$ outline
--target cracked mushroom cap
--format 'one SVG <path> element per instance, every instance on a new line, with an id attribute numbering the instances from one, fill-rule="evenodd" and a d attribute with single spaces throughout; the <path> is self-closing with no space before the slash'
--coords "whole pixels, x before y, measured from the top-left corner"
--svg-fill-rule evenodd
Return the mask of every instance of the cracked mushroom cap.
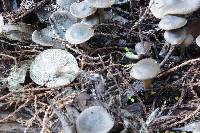
<path id="1" fill-rule="evenodd" d="M 188 47 L 191 43 L 192 45 L 192 43 L 194 39 L 194 37 L 190 34 L 188 34 L 182 44 L 186 47 Z"/>
<path id="2" fill-rule="evenodd" d="M 70 7 L 70 11 L 72 15 L 78 18 L 84 18 L 89 16 L 93 14 L 97 11 L 97 8 L 93 7 L 89 4 L 87 3 L 89 2 L 84 1 L 77 3 L 78 2 L 73 3 Z"/>
<path id="3" fill-rule="evenodd" d="M 186 37 L 186 33 L 185 29 L 175 29 L 177 30 L 165 31 L 164 36 L 164 37 L 166 41 L 167 42 L 171 44 L 171 45 L 175 45 L 180 44 L 184 41 Z"/>
<path id="4" fill-rule="evenodd" d="M 30 69 L 30 78 L 37 84 L 43 86 L 43 85 L 49 87 L 57 87 L 67 85 L 71 83 L 76 77 L 78 75 L 79 69 L 78 64 L 74 56 L 68 52 L 64 50 L 56 49 L 49 49 L 40 53 L 31 64 Z"/>
<path id="5" fill-rule="evenodd" d="M 72 44 L 79 44 L 83 43 L 87 41 L 92 37 L 94 36 L 94 31 L 89 25 L 81 23 L 77 23 L 75 24 L 74 24 L 66 31 L 65 36 L 66 41 L 67 41 Z"/>
<path id="6" fill-rule="evenodd" d="M 144 41 L 145 42 L 140 42 L 135 45 L 135 51 L 138 55 L 142 55 L 149 54 L 151 47 L 151 46 L 150 42 Z"/>
<path id="7" fill-rule="evenodd" d="M 92 6 L 98 8 L 107 8 L 112 6 L 115 2 L 115 0 L 85 0 Z"/>
<path id="8" fill-rule="evenodd" d="M 200 48 L 200 34 L 196 39 L 196 43 Z"/>
<path id="9" fill-rule="evenodd" d="M 157 18 L 163 18 L 165 15 L 170 14 L 188 14 L 193 12 L 197 10 L 200 6 L 200 0 L 150 0 L 149 7 L 150 5 L 150 9 L 153 15 Z"/>
<path id="10" fill-rule="evenodd" d="M 130 74 L 133 78 L 140 80 L 145 80 L 155 78 L 160 72 L 160 67 L 158 63 L 157 64 L 156 60 L 149 58 L 145 59 L 143 59 L 136 63 L 132 68 Z"/>
<path id="11" fill-rule="evenodd" d="M 84 110 L 78 117 L 76 121 L 76 128 L 78 133 L 106 133 L 112 129 L 114 125 L 114 122 L 111 116 L 107 111 L 106 109 L 100 106 L 93 106 Z"/>
<path id="12" fill-rule="evenodd" d="M 186 25 L 187 21 L 188 20 L 182 17 L 170 15 L 165 15 L 167 16 L 164 16 L 161 20 L 158 25 L 161 29 L 166 30 L 171 30 L 180 28 Z"/>

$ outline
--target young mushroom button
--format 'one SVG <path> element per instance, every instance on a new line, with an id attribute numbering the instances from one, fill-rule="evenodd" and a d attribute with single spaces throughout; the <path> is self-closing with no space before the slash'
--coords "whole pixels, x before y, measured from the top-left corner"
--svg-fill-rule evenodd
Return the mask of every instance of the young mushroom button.
<path id="1" fill-rule="evenodd" d="M 94 36 L 94 30 L 90 27 L 92 26 L 85 24 L 81 23 L 77 23 L 75 24 L 74 24 L 66 31 L 65 36 L 66 41 L 67 41 L 72 44 L 79 44 L 83 43 L 87 41 L 92 37 Z"/>
<path id="2" fill-rule="evenodd" d="M 73 16 L 79 18 L 84 18 L 93 14 L 96 12 L 97 8 L 93 7 L 89 4 L 87 3 L 89 2 L 83 1 L 79 3 L 76 3 L 76 2 L 71 5 L 70 7 L 70 11 Z"/>
<path id="3" fill-rule="evenodd" d="M 84 110 L 78 117 L 76 121 L 76 127 L 77 133 L 106 133 L 110 131 L 113 127 L 114 126 L 114 122 L 112 118 L 108 112 L 103 107 L 99 106 L 93 106 Z"/>
<path id="4" fill-rule="evenodd" d="M 166 30 L 171 30 L 180 28 L 184 26 L 185 24 L 186 26 L 187 21 L 188 20 L 182 17 L 170 15 L 167 15 L 163 17 L 159 23 L 159 25 L 158 25 L 161 29 Z"/>
<path id="5" fill-rule="evenodd" d="M 140 80 L 142 80 L 144 85 L 144 90 L 146 91 L 150 89 L 151 89 L 151 79 L 155 78 L 160 72 L 160 67 L 158 63 L 153 59 L 149 58 L 145 59 L 143 59 L 136 63 L 132 68 L 130 72 L 130 75 L 134 78 Z"/>
<path id="6" fill-rule="evenodd" d="M 32 63 L 30 67 L 30 77 L 36 84 L 49 87 L 57 87 L 67 85 L 69 84 L 75 79 L 79 72 L 79 69 L 78 64 L 74 56 L 66 51 L 65 50 L 55 49 L 49 49 L 40 53 L 35 59 Z"/>

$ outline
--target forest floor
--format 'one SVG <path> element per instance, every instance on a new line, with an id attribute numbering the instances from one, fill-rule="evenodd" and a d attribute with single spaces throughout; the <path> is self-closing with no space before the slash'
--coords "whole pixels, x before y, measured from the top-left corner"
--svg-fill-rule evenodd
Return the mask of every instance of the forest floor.
<path id="1" fill-rule="evenodd" d="M 111 132 L 125 132 L 136 133 L 142 130 L 150 132 L 156 131 L 161 132 L 173 131 L 173 127 L 180 127 L 192 122 L 200 120 L 200 48 L 194 43 L 186 49 L 184 56 L 180 53 L 180 47 L 176 47 L 161 67 L 161 73 L 152 81 L 153 85 L 153 89 L 146 98 L 142 89 L 142 82 L 133 78 L 129 74 L 132 65 L 137 62 L 123 57 L 127 51 L 134 51 L 134 47 L 137 42 L 148 41 L 152 43 L 151 52 L 150 57 L 156 59 L 160 64 L 167 55 L 161 56 L 159 54 L 165 44 L 162 30 L 158 29 L 159 20 L 154 17 L 149 10 L 149 0 L 135 0 L 122 5 L 115 5 L 105 10 L 126 19 L 126 23 L 111 19 L 95 26 L 95 36 L 87 42 L 88 48 L 82 47 L 78 45 L 70 49 L 66 47 L 66 49 L 76 57 L 82 72 L 70 85 L 56 88 L 48 88 L 36 85 L 29 77 L 27 72 L 25 83 L 21 84 L 21 88 L 17 90 L 10 90 L 7 84 L 1 83 L 0 86 L 0 132 L 23 132 L 24 130 L 28 132 L 40 132 L 40 130 L 47 132 L 57 132 L 61 131 L 60 121 L 55 114 L 55 109 L 63 114 L 69 123 L 74 124 L 78 113 L 87 108 L 93 105 L 102 105 L 107 108 L 115 120 L 115 126 Z M 22 61 L 32 60 L 41 52 L 50 47 L 44 47 L 37 45 L 31 41 L 27 42 L 21 42 L 9 40 L 0 36 L 0 76 L 4 78 L 8 77 L 13 66 L 18 66 Z M 42 29 L 47 24 L 39 22 L 35 13 L 37 10 L 45 5 L 51 5 L 52 1 L 43 0 L 28 10 L 23 10 L 17 13 L 7 12 L 0 8 L 0 11 L 9 16 L 10 15 L 13 22 L 21 21 L 35 25 Z M 188 21 L 200 18 L 200 11 L 198 11 L 188 18 Z"/>

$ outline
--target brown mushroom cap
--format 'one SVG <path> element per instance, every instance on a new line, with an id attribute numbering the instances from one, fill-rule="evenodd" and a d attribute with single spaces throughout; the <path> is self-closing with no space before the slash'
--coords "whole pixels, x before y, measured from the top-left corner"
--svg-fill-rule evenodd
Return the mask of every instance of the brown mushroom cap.
<path id="1" fill-rule="evenodd" d="M 145 59 L 143 59 L 136 63 L 132 68 L 130 74 L 133 78 L 140 80 L 145 80 L 155 78 L 160 72 L 160 67 L 158 63 L 157 64 L 156 60 L 149 58 Z"/>
<path id="2" fill-rule="evenodd" d="M 170 15 L 165 15 L 167 16 L 164 16 L 161 20 L 158 25 L 161 29 L 166 30 L 171 30 L 180 28 L 184 26 L 185 24 L 186 26 L 187 21 L 188 20 L 182 17 Z"/>
<path id="3" fill-rule="evenodd" d="M 112 6 L 115 2 L 115 0 L 85 0 L 92 6 L 98 8 L 107 8 Z"/>
<path id="4" fill-rule="evenodd" d="M 85 1 L 81 1 L 83 2 L 77 3 L 76 2 L 71 5 L 70 7 L 70 11 L 72 15 L 78 18 L 84 18 L 89 16 L 93 14 L 97 11 L 97 8 L 93 7 Z"/>
<path id="5" fill-rule="evenodd" d="M 67 41 L 72 44 L 80 44 L 85 42 L 89 40 L 94 34 L 94 30 L 89 25 L 81 23 L 78 23 L 74 24 L 66 31 L 65 35 L 66 41 Z"/>
<path id="6" fill-rule="evenodd" d="M 197 10 L 200 6 L 200 0 L 150 0 L 149 7 L 150 5 L 150 9 L 153 15 L 157 18 L 161 18 L 168 14 L 188 14 L 193 12 Z"/>
<path id="7" fill-rule="evenodd" d="M 172 45 L 175 45 L 180 44 L 184 41 L 186 37 L 186 33 L 185 29 L 176 29 L 178 30 L 165 31 L 164 36 L 165 40 Z"/>
<path id="8" fill-rule="evenodd" d="M 103 107 L 99 106 L 93 106 L 84 110 L 78 117 L 76 121 L 76 128 L 78 133 L 106 133 L 111 130 L 114 125 L 114 122 L 112 118 L 108 112 Z"/>

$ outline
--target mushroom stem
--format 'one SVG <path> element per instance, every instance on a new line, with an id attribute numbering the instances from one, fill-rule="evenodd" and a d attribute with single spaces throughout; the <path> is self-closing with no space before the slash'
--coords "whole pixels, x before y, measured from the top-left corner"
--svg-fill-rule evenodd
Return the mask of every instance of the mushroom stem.
<path id="1" fill-rule="evenodd" d="M 152 84 L 150 79 L 146 79 L 148 80 L 143 80 L 144 90 L 145 91 L 147 91 L 151 89 L 152 88 Z"/>
<path id="2" fill-rule="evenodd" d="M 102 23 L 104 16 L 104 9 L 100 8 L 98 9 L 99 19 L 99 23 Z"/>

